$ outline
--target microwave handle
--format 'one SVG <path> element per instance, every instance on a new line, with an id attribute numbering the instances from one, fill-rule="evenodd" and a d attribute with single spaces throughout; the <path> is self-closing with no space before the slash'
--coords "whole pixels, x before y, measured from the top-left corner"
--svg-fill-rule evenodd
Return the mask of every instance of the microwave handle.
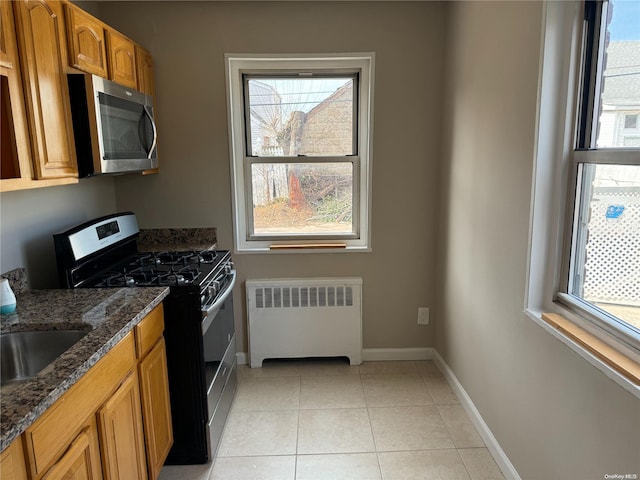
<path id="1" fill-rule="evenodd" d="M 153 132 L 153 139 L 152 144 L 147 153 L 147 158 L 150 159 L 152 158 L 152 154 L 157 144 L 157 130 L 155 122 L 152 114 L 149 110 L 149 107 L 146 105 L 143 106 L 144 112 L 148 117 L 151 123 L 152 128 Z"/>

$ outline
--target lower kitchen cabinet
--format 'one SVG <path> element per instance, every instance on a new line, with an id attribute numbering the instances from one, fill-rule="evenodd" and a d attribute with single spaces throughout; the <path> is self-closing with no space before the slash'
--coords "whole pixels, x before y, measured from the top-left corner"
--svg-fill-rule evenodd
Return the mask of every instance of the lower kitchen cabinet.
<path id="1" fill-rule="evenodd" d="M 158 478 L 161 469 L 173 443 L 170 403 L 168 385 L 168 375 L 166 359 L 166 351 L 164 338 L 160 337 L 156 344 L 144 359 L 139 362 L 139 374 L 144 425 L 147 460 L 150 480 L 154 480 Z"/>
<path id="2" fill-rule="evenodd" d="M 86 424 L 96 424 L 95 414 L 115 393 L 123 381 L 136 367 L 136 362 L 133 332 L 130 332 L 90 369 L 66 392 L 50 407 L 42 415 L 36 422 L 25 430 L 23 436 L 30 476 L 31 480 L 38 480 L 48 475 L 50 469 L 63 456 L 79 433 L 86 428 Z"/>
<path id="3" fill-rule="evenodd" d="M 52 466 L 43 478 L 47 480 L 98 480 L 103 478 L 100 466 L 100 455 L 98 447 L 98 438 L 95 420 L 91 419 L 90 424 L 85 427 L 75 438 L 67 450 L 57 463 Z"/>
<path id="4" fill-rule="evenodd" d="M 27 475 L 23 448 L 21 439 L 19 438 L 3 451 L 0 457 L 0 474 L 3 480 L 27 480 Z"/>
<path id="5" fill-rule="evenodd" d="M 165 345 L 162 333 L 164 328 L 163 309 L 161 303 L 88 371 L 9 446 L 0 455 L 0 480 L 85 480 L 156 480 L 173 442 Z"/>
<path id="6" fill-rule="evenodd" d="M 100 431 L 100 439 L 104 477 L 107 480 L 129 479 L 133 480 L 137 479 L 142 480 L 147 478 L 140 400 L 137 376 L 134 372 L 126 378 L 119 388 L 112 396 L 100 409 L 97 414 Z"/>
<path id="7" fill-rule="evenodd" d="M 149 479 L 156 480 L 173 443 L 173 436 L 170 403 L 165 341 L 163 336 L 164 326 L 164 311 L 162 303 L 153 310 L 135 327 L 136 349 L 139 363 L 138 367 L 144 423 L 145 440 Z"/>

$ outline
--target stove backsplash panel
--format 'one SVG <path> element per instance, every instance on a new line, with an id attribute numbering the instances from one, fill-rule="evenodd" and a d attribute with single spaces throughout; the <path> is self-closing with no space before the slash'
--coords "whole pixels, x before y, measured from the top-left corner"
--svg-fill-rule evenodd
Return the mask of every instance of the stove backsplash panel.
<path id="1" fill-rule="evenodd" d="M 206 250 L 217 248 L 217 233 L 216 228 L 163 228 L 161 229 L 140 229 L 137 245 L 140 252 L 163 251 Z"/>
<path id="2" fill-rule="evenodd" d="M 2 274 L 0 277 L 5 278 L 9 280 L 9 285 L 16 296 L 30 289 L 29 283 L 25 268 L 18 268 Z"/>

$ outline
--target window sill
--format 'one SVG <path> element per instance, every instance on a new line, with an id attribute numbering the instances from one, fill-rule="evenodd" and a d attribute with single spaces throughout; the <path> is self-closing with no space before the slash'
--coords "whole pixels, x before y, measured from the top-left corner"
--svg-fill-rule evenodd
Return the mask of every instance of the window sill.
<path id="1" fill-rule="evenodd" d="M 528 317 L 601 371 L 608 377 L 636 397 L 640 399 L 640 364 L 611 347 L 563 316 L 555 313 L 544 313 L 527 308 L 526 313 Z"/>
<path id="2" fill-rule="evenodd" d="M 240 245 L 235 244 L 233 253 L 237 255 L 256 253 L 262 254 L 267 253 L 271 254 L 294 253 L 369 253 L 373 250 L 367 245 L 359 245 L 358 243 L 340 242 L 322 242 L 318 243 L 306 242 L 277 243 L 263 242 L 248 242 Z"/>
<path id="3" fill-rule="evenodd" d="M 268 248 L 272 251 L 277 250 L 318 250 L 329 249 L 333 250 L 338 249 L 346 249 L 347 247 L 346 243 L 303 243 L 297 244 L 291 243 L 293 244 L 271 244 Z"/>
<path id="4" fill-rule="evenodd" d="M 594 336 L 558 314 L 552 313 L 542 313 L 542 319 L 580 345 L 616 371 L 630 380 L 636 385 L 640 385 L 640 364 L 627 357 Z"/>
<path id="5" fill-rule="evenodd" d="M 300 254 L 337 253 L 335 254 L 348 253 L 368 253 L 372 252 L 371 247 L 363 246 L 355 246 L 340 244 L 315 244 L 311 245 L 297 244 L 289 245 L 276 245 L 245 246 L 238 248 L 237 245 L 234 250 L 234 254 L 289 254 L 293 253 Z"/>

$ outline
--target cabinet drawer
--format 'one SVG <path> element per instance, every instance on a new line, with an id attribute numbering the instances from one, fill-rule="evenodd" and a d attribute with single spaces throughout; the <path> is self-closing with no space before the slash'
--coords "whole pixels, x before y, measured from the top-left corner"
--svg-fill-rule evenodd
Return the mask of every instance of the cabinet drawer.
<path id="1" fill-rule="evenodd" d="M 138 358 L 141 359 L 155 344 L 164 331 L 164 318 L 163 305 L 159 303 L 135 328 L 136 351 Z"/>
<path id="2" fill-rule="evenodd" d="M 86 421 L 111 394 L 118 386 L 122 380 L 135 365 L 135 352 L 133 334 L 131 332 L 122 340 L 95 365 L 30 427 L 26 430 L 24 435 L 31 477 L 35 479 L 40 477 L 54 461 L 60 456 L 80 430 Z"/>

